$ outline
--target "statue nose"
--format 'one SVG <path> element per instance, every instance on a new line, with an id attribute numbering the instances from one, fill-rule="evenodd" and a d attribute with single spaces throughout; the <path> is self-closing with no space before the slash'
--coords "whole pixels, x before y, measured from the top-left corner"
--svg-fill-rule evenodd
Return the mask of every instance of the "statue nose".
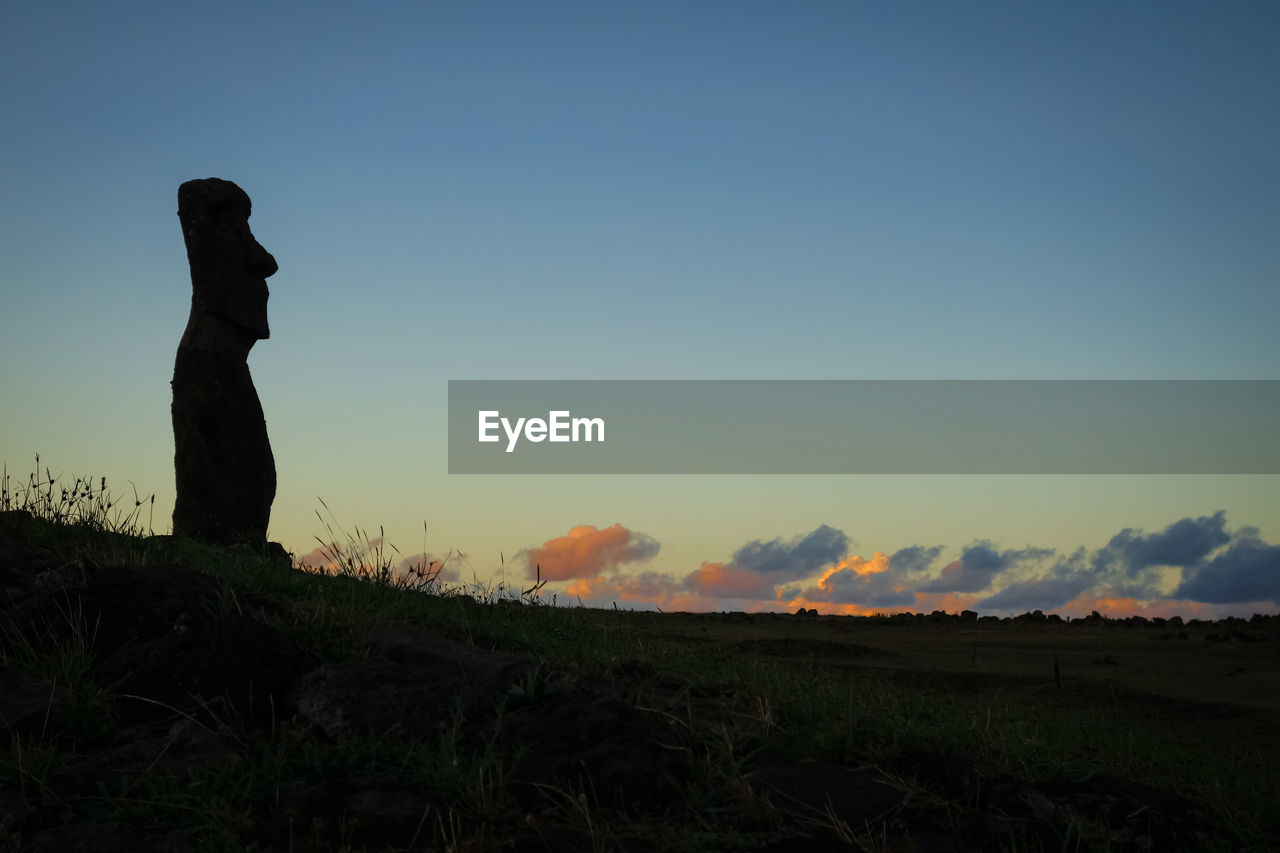
<path id="1" fill-rule="evenodd" d="M 253 254 L 252 265 L 254 272 L 264 278 L 270 277 L 278 271 L 278 266 L 273 256 L 259 244 L 255 242 L 255 250 Z"/>

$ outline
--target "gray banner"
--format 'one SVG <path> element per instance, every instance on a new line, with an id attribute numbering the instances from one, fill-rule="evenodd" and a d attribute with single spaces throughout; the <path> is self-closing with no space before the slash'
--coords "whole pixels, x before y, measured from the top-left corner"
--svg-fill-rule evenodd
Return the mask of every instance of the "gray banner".
<path id="1" fill-rule="evenodd" d="M 1280 474 L 1280 380 L 535 380 L 450 380 L 448 390 L 449 473 L 459 474 Z"/>

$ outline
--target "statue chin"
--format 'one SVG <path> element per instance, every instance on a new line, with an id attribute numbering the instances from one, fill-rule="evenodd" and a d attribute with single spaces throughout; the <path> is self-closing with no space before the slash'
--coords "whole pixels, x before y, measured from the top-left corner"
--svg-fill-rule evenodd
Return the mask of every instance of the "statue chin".
<path id="1" fill-rule="evenodd" d="M 215 352 L 230 358 L 245 359 L 253 346 L 259 339 L 257 335 L 241 326 L 217 315 L 207 313 L 193 308 L 179 346 L 180 351 L 201 350 Z"/>

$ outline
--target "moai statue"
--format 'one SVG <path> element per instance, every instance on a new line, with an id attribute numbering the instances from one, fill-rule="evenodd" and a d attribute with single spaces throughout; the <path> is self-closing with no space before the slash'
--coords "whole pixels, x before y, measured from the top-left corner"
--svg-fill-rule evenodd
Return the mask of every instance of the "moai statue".
<path id="1" fill-rule="evenodd" d="M 255 240 L 248 223 L 252 204 L 247 194 L 233 182 L 210 178 L 185 182 L 178 189 L 178 211 L 190 267 L 193 292 L 191 313 L 175 359 L 172 413 L 175 442 L 176 499 L 173 518 L 173 533 L 221 546 L 242 543 L 265 549 L 270 512 L 276 489 L 276 473 L 263 411 L 247 365 L 247 354 L 258 340 L 268 338 L 266 278 L 278 271 L 275 259 Z"/>

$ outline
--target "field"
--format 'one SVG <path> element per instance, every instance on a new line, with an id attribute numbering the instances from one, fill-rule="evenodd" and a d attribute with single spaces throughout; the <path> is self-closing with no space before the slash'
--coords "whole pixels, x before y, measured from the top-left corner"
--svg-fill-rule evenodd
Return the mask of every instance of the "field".
<path id="1" fill-rule="evenodd" d="M 338 548 L 339 575 L 312 574 L 244 549 L 227 551 L 137 532 L 136 514 L 110 525 L 102 510 L 76 515 L 30 501 L 0 516 L 0 739 L 0 850 L 274 850 L 1276 850 L 1280 819 L 1280 651 L 1276 617 L 1181 625 L 1102 620 L 1092 624 L 936 616 L 865 618 L 779 614 L 671 614 L 547 606 L 536 590 L 443 589 L 429 572 L 397 579 L 380 553 Z"/>

